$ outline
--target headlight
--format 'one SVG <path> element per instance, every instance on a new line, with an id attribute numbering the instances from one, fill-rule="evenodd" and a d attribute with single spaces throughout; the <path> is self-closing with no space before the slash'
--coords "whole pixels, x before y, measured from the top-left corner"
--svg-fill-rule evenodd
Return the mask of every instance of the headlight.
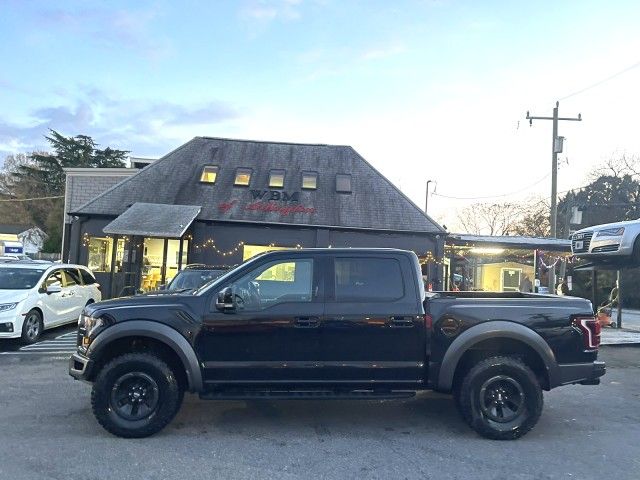
<path id="1" fill-rule="evenodd" d="M 598 237 L 615 236 L 619 236 L 623 235 L 625 228 L 623 227 L 617 227 L 615 228 L 611 228 L 598 231 L 596 235 Z"/>
<path id="2" fill-rule="evenodd" d="M 8 311 L 14 309 L 15 309 L 18 304 L 18 302 L 16 302 L 12 303 L 0 304 L 0 312 Z"/>
<path id="3" fill-rule="evenodd" d="M 90 337 L 94 330 L 104 325 L 103 319 L 99 318 L 95 318 L 90 316 L 80 315 L 78 322 L 78 328 L 84 330 L 83 335 L 86 338 Z"/>

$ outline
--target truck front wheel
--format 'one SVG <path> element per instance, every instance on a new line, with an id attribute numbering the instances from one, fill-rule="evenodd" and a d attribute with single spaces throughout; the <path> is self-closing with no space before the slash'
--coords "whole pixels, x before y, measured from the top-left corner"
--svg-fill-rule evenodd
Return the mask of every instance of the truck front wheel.
<path id="1" fill-rule="evenodd" d="M 114 435 L 127 438 L 139 438 L 149 436 L 161 430 L 171 421 L 179 409 L 183 398 L 183 393 L 175 374 L 161 358 L 148 353 L 131 353 L 116 357 L 103 367 L 97 377 L 92 389 L 91 400 L 94 415 L 102 427 Z"/>
<path id="2" fill-rule="evenodd" d="M 463 417 L 468 424 L 479 434 L 490 439 L 507 440 L 521 437 L 534 427 L 541 415 L 543 404 L 542 390 L 534 372 L 518 358 L 505 356 L 495 356 L 481 361 L 468 371 L 457 393 L 456 399 Z"/>

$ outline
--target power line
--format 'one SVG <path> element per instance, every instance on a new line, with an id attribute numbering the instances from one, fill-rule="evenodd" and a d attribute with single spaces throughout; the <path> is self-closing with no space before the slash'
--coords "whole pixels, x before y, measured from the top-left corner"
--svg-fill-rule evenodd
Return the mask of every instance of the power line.
<path id="1" fill-rule="evenodd" d="M 517 191 L 503 194 L 493 195 L 488 196 L 468 197 L 461 197 L 445 195 L 439 194 L 433 191 L 432 195 L 438 196 L 443 198 L 459 200 L 475 200 L 505 197 L 515 195 L 523 192 L 539 184 L 548 178 L 551 174 L 550 172 L 543 177 L 534 183 Z"/>
<path id="2" fill-rule="evenodd" d="M 608 77 L 588 86 L 566 96 L 559 99 L 561 101 L 567 99 L 585 92 L 591 89 L 595 88 L 632 70 L 640 66 L 640 60 L 632 65 Z"/>
<path id="3" fill-rule="evenodd" d="M 0 202 L 20 202 L 33 201 L 51 199 L 62 198 L 65 196 L 63 195 L 60 195 L 56 196 L 50 196 L 33 198 L 15 199 L 0 199 Z"/>

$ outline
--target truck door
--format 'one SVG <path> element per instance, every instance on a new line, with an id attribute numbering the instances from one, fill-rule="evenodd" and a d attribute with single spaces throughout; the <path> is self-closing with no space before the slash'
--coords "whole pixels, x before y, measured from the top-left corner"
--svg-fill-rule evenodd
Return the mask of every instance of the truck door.
<path id="1" fill-rule="evenodd" d="M 288 258 L 284 257 L 262 263 L 229 284 L 219 288 L 230 287 L 234 293 L 236 308 L 232 311 L 222 312 L 215 307 L 216 291 L 208 313 L 204 314 L 203 329 L 196 341 L 196 349 L 205 367 L 205 381 L 211 384 L 243 384 L 275 385 L 313 383 L 321 380 L 317 360 L 319 346 L 320 322 L 323 312 L 323 299 L 321 285 L 321 274 L 316 257 L 296 255 Z"/>
<path id="2" fill-rule="evenodd" d="M 415 283 L 415 272 L 408 258 L 403 255 L 394 256 L 386 254 L 378 257 L 367 254 L 362 255 L 336 254 L 331 264 L 326 285 L 327 299 L 322 327 L 321 360 L 328 380 L 356 386 L 383 386 L 387 388 L 414 388 L 424 380 L 426 345 L 424 318 L 421 314 L 418 287 Z"/>

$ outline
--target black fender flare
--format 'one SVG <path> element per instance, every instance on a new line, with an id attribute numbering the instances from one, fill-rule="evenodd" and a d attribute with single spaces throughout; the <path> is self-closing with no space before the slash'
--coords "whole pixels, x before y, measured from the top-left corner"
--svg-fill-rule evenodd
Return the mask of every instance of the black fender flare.
<path id="1" fill-rule="evenodd" d="M 551 389 L 558 384 L 558 365 L 554 354 L 547 342 L 536 332 L 520 324 L 506 321 L 490 321 L 472 327 L 466 330 L 455 339 L 446 351 L 440 367 L 437 384 L 437 389 L 441 391 L 450 391 L 453 385 L 454 375 L 459 362 L 465 352 L 483 340 L 503 338 L 520 341 L 532 348 L 539 356 L 545 365 Z"/>
<path id="2" fill-rule="evenodd" d="M 164 324 L 147 320 L 132 320 L 116 324 L 109 327 L 99 334 L 96 337 L 89 347 L 87 354 L 88 358 L 98 358 L 112 341 L 126 337 L 145 337 L 160 341 L 173 350 L 179 357 L 184 367 L 186 373 L 189 392 L 200 392 L 203 388 L 202 371 L 195 351 L 185 337 L 176 330 Z"/>

